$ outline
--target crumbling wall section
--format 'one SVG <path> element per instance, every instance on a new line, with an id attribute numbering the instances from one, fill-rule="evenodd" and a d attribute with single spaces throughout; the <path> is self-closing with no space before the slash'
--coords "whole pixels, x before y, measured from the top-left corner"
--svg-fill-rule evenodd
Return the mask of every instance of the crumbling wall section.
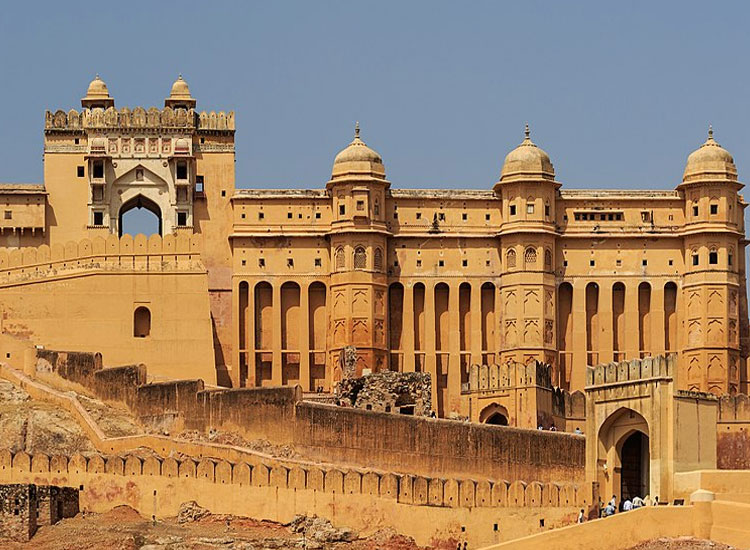
<path id="1" fill-rule="evenodd" d="M 367 375 L 357 378 L 346 378 L 342 380 L 337 389 L 339 403 L 344 406 L 380 412 L 388 412 L 406 414 L 417 416 L 429 416 L 432 411 L 431 396 L 431 378 L 429 373 L 415 372 L 402 373 L 390 371 L 384 371 Z"/>

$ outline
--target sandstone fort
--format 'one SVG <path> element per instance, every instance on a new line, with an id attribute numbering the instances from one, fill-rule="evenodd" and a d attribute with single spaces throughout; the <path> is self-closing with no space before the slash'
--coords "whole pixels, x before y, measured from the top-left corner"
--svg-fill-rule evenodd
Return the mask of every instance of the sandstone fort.
<path id="1" fill-rule="evenodd" d="M 741 519 L 750 513 L 750 328 L 748 321 L 743 187 L 732 157 L 709 128 L 674 179 L 674 190 L 576 190 L 557 180 L 550 156 L 532 140 L 530 128 L 518 129 L 520 144 L 497 163 L 498 181 L 466 182 L 472 189 L 399 189 L 388 180 L 383 157 L 365 143 L 367 127 L 357 124 L 333 159 L 330 180 L 305 182 L 309 189 L 247 189 L 235 180 L 235 113 L 201 110 L 182 76 L 175 81 L 162 107 L 120 107 L 97 75 L 77 108 L 67 105 L 45 112 L 43 184 L 0 184 L 0 378 L 37 400 L 67 411 L 91 446 L 74 454 L 49 450 L 33 453 L 9 444 L 0 450 L 0 481 L 23 514 L 0 506 L 0 527 L 25 540 L 34 534 L 36 502 L 61 503 L 55 518 L 127 504 L 153 520 L 176 515 L 182 502 L 195 501 L 212 512 L 288 522 L 297 515 L 317 515 L 365 533 L 376 527 L 394 528 L 422 545 L 515 548 L 596 548 L 613 525 L 627 533 L 607 548 L 626 548 L 650 537 L 692 535 L 750 548 L 750 532 Z M 620 501 L 641 497 L 655 505 L 613 518 L 572 526 L 580 509 L 593 520 L 613 494 Z M 130 434 L 107 432 L 88 401 L 126 412 L 138 428 Z M 158 220 L 158 235 L 125 233 L 124 215 L 144 208 Z M 233 440 L 211 441 L 215 433 L 232 434 Z"/>

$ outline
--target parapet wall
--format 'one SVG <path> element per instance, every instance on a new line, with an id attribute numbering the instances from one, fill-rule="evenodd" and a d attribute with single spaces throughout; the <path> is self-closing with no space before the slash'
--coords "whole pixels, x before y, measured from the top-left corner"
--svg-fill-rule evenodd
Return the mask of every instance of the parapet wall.
<path id="1" fill-rule="evenodd" d="M 27 247 L 20 249 L 0 249 L 0 285 L 16 284 L 47 278 L 52 278 L 71 272 L 90 270 L 109 271 L 177 271 L 206 272 L 200 258 L 202 247 L 202 236 L 197 234 L 191 235 L 182 233 L 174 235 L 152 235 L 148 237 L 141 234 L 134 237 L 127 234 L 121 237 L 114 235 L 78 241 L 70 241 L 64 245 L 58 243 L 51 246 Z"/>
<path id="2" fill-rule="evenodd" d="M 550 484 L 410 476 L 361 470 L 257 464 L 211 459 L 140 457 L 133 455 L 48 456 L 42 454 L 12 453 L 4 448 L 0 453 L 0 482 L 48 484 L 80 488 L 80 508 L 100 513 L 122 504 L 133 507 L 146 517 L 175 517 L 181 503 L 193 500 L 217 514 L 231 514 L 286 523 L 299 514 L 324 516 L 337 525 L 350 527 L 366 536 L 380 529 L 390 528 L 416 539 L 418 544 L 453 549 L 458 540 L 468 540 L 472 546 L 512 539 L 539 531 L 540 518 L 544 518 L 548 528 L 572 523 L 579 509 L 590 504 L 585 490 L 574 484 Z"/>
<path id="3" fill-rule="evenodd" d="M 190 129 L 228 131 L 233 132 L 235 128 L 235 117 L 234 112 L 197 112 L 191 109 L 165 107 L 161 109 L 154 107 L 147 108 L 137 107 L 132 110 L 126 107 L 118 109 L 111 107 L 105 109 L 100 108 L 84 109 L 80 112 L 74 109 L 68 111 L 58 110 L 54 113 L 46 110 L 45 119 L 45 132 L 78 131 L 85 129 L 127 129 L 150 128 L 168 130 Z"/>
<path id="4" fill-rule="evenodd" d="M 516 481 L 512 483 L 501 479 L 497 481 L 414 476 L 354 469 L 341 470 L 310 466 L 304 467 L 264 464 L 235 463 L 208 457 L 165 458 L 154 456 L 143 458 L 134 454 L 112 455 L 91 454 L 87 456 L 76 454 L 72 456 L 37 454 L 31 455 L 23 451 L 13 453 L 7 449 L 0 449 L 0 474 L 12 470 L 18 473 L 51 473 L 58 477 L 67 474 L 110 474 L 120 476 L 148 476 L 170 478 L 191 478 L 218 484 L 248 485 L 352 495 L 365 494 L 391 499 L 401 503 L 418 506 L 461 507 L 550 507 L 583 506 L 588 503 L 588 496 L 582 486 L 574 483 L 564 484 Z"/>
<path id="5" fill-rule="evenodd" d="M 480 475 L 494 478 L 584 482 L 585 448 L 584 438 L 573 434 L 493 426 L 440 419 L 431 419 L 358 410 L 307 402 L 297 403 L 294 445 L 311 458 L 334 460 L 380 468 L 396 465 L 408 471 L 437 473 L 441 475 Z"/>
<path id="6" fill-rule="evenodd" d="M 593 386 L 658 378 L 665 378 L 672 379 L 676 370 L 677 359 L 675 354 L 665 355 L 610 363 L 588 368 L 586 374 L 586 386 Z"/>

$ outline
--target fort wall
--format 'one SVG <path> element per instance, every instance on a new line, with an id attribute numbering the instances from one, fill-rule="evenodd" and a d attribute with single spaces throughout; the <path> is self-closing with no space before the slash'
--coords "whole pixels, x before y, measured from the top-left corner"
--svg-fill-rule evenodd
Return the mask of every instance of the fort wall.
<path id="1" fill-rule="evenodd" d="M 83 378 L 75 367 L 65 366 L 58 361 L 58 374 L 76 376 L 102 398 L 120 395 L 133 396 L 131 401 L 124 401 L 137 417 L 147 424 L 173 430 L 190 429 L 206 432 L 210 429 L 233 431 L 248 439 L 265 439 L 275 444 L 292 445 L 311 459 L 389 470 L 397 463 L 401 471 L 411 473 L 537 480 L 543 482 L 565 481 L 581 483 L 584 479 L 585 447 L 584 437 L 573 434 L 472 424 L 455 421 L 388 414 L 302 401 L 300 386 L 273 388 L 247 388 L 227 390 L 205 390 L 201 381 L 184 380 L 141 385 L 141 379 L 126 369 L 110 372 L 105 369 Z M 129 388 L 116 391 L 97 390 L 102 373 L 106 373 L 108 385 Z M 95 353 L 89 361 L 80 360 L 78 355 L 70 355 L 84 370 L 86 364 L 95 360 Z"/>
<path id="2" fill-rule="evenodd" d="M 127 235 L 121 238 L 116 237 L 85 239 L 79 242 L 19 250 L 0 250 L 0 301 L 2 305 L 3 333 L 37 344 L 74 351 L 85 351 L 95 341 L 109 364 L 126 364 L 143 361 L 156 366 L 152 374 L 169 378 L 200 377 L 215 383 L 212 331 L 206 271 L 200 259 L 200 236 L 175 235 L 146 237 L 141 234 L 134 238 Z M 136 324 L 142 313 L 145 324 Z"/>
<path id="3" fill-rule="evenodd" d="M 541 518 L 548 528 L 572 522 L 578 509 L 588 504 L 584 491 L 574 484 L 532 483 L 410 476 L 369 471 L 330 469 L 312 466 L 288 468 L 280 465 L 252 464 L 207 458 L 143 458 L 133 455 L 49 456 L 42 454 L 12 453 L 4 448 L 0 453 L 0 482 L 23 482 L 78 487 L 80 491 L 80 509 L 101 512 L 122 504 L 132 506 L 143 515 L 159 518 L 175 516 L 182 502 L 193 500 L 217 514 L 233 514 L 288 523 L 297 514 L 318 514 L 338 525 L 346 525 L 366 535 L 385 526 L 417 539 L 417 543 L 436 545 L 465 538 L 473 545 L 497 542 L 537 532 Z"/>
<path id="4" fill-rule="evenodd" d="M 719 400 L 719 409 L 717 427 L 717 467 L 721 469 L 750 469 L 750 397 L 740 394 L 732 396 L 722 396 Z"/>

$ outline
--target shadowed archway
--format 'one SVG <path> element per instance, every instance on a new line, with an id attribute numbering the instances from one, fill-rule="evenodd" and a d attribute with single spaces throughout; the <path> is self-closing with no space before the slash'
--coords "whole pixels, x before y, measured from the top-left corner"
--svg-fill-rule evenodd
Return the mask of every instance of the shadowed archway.
<path id="1" fill-rule="evenodd" d="M 154 215 L 158 221 L 158 234 L 162 236 L 162 230 L 163 222 L 161 209 L 154 201 L 144 196 L 139 194 L 125 202 L 120 209 L 118 219 L 118 228 L 120 238 L 125 233 L 130 233 L 134 235 L 138 233 L 147 233 L 142 230 L 136 230 L 133 234 L 129 231 L 124 231 L 124 216 L 135 209 L 139 210 L 144 209 Z"/>

